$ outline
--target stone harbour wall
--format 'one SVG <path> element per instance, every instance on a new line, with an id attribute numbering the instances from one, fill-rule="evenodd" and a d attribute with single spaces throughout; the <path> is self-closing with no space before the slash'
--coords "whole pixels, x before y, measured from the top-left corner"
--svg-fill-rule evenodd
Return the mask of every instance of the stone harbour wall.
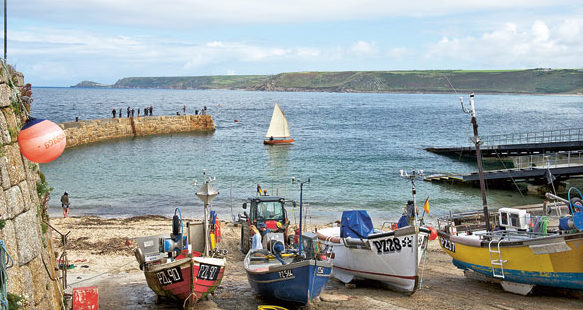
<path id="1" fill-rule="evenodd" d="M 66 131 L 67 148 L 85 144 L 120 138 L 161 134 L 167 134 L 187 132 L 213 132 L 215 128 L 213 120 L 210 115 L 177 115 L 175 116 L 153 116 L 122 118 L 103 119 L 87 120 L 75 122 L 68 122 L 59 125 Z"/>
<path id="2" fill-rule="evenodd" d="M 39 169 L 39 165 L 28 160 L 21 155 L 17 140 L 20 129 L 26 120 L 25 112 L 31 107 L 27 104 L 21 104 L 28 96 L 23 88 L 24 78 L 22 74 L 0 63 L 0 206 L 0 238 L 13 261 L 13 266 L 7 269 L 7 292 L 13 297 L 22 298 L 20 304 L 22 309 L 60 309 L 62 300 L 57 275 L 55 271 L 56 259 L 49 235 L 48 216 L 42 202 L 48 193 L 48 185 Z"/>

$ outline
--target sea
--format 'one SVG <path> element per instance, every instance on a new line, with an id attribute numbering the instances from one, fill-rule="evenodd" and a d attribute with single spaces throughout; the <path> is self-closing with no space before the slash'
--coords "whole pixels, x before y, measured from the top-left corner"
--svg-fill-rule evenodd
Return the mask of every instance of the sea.
<path id="1" fill-rule="evenodd" d="M 65 191 L 69 193 L 72 216 L 91 215 L 106 217 L 129 217 L 149 214 L 171 216 L 178 207 L 184 217 L 195 218 L 202 216 L 203 203 L 194 193 L 203 181 L 203 170 L 220 194 L 210 203 L 221 219 L 231 221 L 243 212 L 242 203 L 256 194 L 258 184 L 271 195 L 284 196 L 289 203 L 288 214 L 292 221 L 298 221 L 300 200 L 307 220 L 320 223 L 339 220 L 343 210 L 366 209 L 376 223 L 398 220 L 407 201 L 413 198 L 411 178 L 402 177 L 400 171 L 428 175 L 436 173 L 466 173 L 478 170 L 476 163 L 438 155 L 425 151 L 425 147 L 470 146 L 473 133 L 469 115 L 460 107 L 460 96 L 469 104 L 469 94 L 402 94 L 368 93 L 271 92 L 215 90 L 33 88 L 32 116 L 51 120 L 57 123 L 79 120 L 110 118 L 112 109 L 122 109 L 124 118 L 128 106 L 137 110 L 152 106 L 154 115 L 192 114 L 205 108 L 215 121 L 215 132 L 162 135 L 119 139 L 66 149 L 59 158 L 40 167 L 52 189 L 49 213 L 62 217 L 59 198 Z M 553 130 L 582 127 L 583 96 L 503 95 L 476 94 L 475 104 L 480 136 Z M 430 212 L 424 216 L 430 222 L 451 212 L 481 209 L 482 203 L 479 188 L 430 183 L 419 177 L 413 180 L 416 191 L 415 198 L 419 207 L 428 198 Z M 276 101 L 280 105 L 289 121 L 294 144 L 287 146 L 265 146 L 263 142 Z M 495 208 L 543 202 L 541 197 L 521 194 L 517 191 L 487 189 L 488 206 Z"/>

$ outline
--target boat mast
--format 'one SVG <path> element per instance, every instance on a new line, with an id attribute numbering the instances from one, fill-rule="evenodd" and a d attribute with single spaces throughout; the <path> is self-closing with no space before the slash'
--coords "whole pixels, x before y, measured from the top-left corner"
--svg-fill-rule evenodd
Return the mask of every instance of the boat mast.
<path id="1" fill-rule="evenodd" d="M 207 170 L 203 169 L 203 184 L 200 189 L 196 193 L 197 197 L 202 200 L 204 204 L 204 235 L 205 233 L 204 243 L 205 247 L 204 252 L 204 256 L 209 255 L 209 234 L 208 219 L 209 215 L 208 213 L 208 209 L 210 202 L 220 193 L 214 189 L 210 183 L 212 180 L 211 179 L 207 180 L 206 177 L 206 171 Z"/>
<path id="2" fill-rule="evenodd" d="M 490 224 L 489 213 L 487 204 L 484 175 L 483 170 L 482 159 L 481 155 L 480 146 L 482 142 L 478 135 L 478 127 L 476 115 L 475 111 L 474 98 L 474 93 L 470 93 L 470 109 L 469 111 L 464 108 L 463 102 L 463 98 L 459 97 L 463 112 L 471 114 L 471 122 L 473 127 L 473 131 L 474 135 L 471 140 L 475 145 L 480 187 L 482 198 L 483 211 L 485 219 L 486 225 L 486 230 L 489 231 L 491 230 Z"/>
<path id="3" fill-rule="evenodd" d="M 302 245 L 302 209 L 303 187 L 304 183 L 308 183 L 310 182 L 310 178 L 309 177 L 307 181 L 301 183 L 301 180 L 297 179 L 296 181 L 296 178 L 292 176 L 292 183 L 293 183 L 297 181 L 300 185 L 300 213 L 299 234 L 298 247 L 299 251 L 298 255 L 301 255 L 303 246 Z"/>

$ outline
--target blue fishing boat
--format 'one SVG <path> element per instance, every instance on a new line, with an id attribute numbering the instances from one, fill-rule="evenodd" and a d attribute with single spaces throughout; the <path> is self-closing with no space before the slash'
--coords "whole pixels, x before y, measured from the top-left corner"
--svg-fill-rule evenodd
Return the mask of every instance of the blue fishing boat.
<path id="1" fill-rule="evenodd" d="M 299 232 L 296 236 L 298 240 L 296 248 L 286 248 L 283 233 L 266 232 L 263 237 L 263 245 L 249 251 L 244 260 L 244 265 L 250 285 L 260 295 L 290 302 L 306 304 L 318 296 L 330 278 L 332 269 L 331 252 L 331 247 L 321 245 L 315 233 L 302 233 L 302 187 L 304 183 L 300 183 L 300 223 Z M 260 232 L 255 230 L 256 235 Z"/>

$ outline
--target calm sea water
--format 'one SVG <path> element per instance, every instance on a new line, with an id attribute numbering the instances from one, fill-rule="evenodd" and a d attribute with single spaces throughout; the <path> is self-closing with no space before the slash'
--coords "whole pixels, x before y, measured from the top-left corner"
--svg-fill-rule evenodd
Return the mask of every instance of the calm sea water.
<path id="1" fill-rule="evenodd" d="M 73 215 L 127 216 L 147 214 L 172 215 L 175 207 L 180 207 L 185 216 L 199 216 L 202 211 L 201 201 L 195 196 L 194 179 L 201 180 L 202 169 L 217 180 L 213 184 L 221 192 L 212 203 L 224 220 L 241 211 L 241 204 L 246 197 L 254 195 L 257 182 L 270 192 L 299 202 L 299 187 L 291 182 L 291 176 L 312 182 L 304 186 L 304 201 L 309 203 L 308 212 L 315 222 L 339 219 L 342 209 L 366 209 L 376 221 L 397 219 L 411 194 L 411 183 L 399 176 L 399 170 L 423 169 L 426 174 L 434 172 L 468 172 L 477 170 L 475 164 L 440 156 L 424 151 L 423 147 L 470 145 L 469 138 L 472 134 L 470 117 L 461 110 L 457 94 L 369 94 L 162 90 L 34 88 L 33 116 L 60 122 L 82 119 L 109 118 L 113 108 L 154 106 L 154 115 L 174 115 L 185 106 L 189 115 L 206 105 L 214 119 L 217 130 L 211 134 L 181 134 L 123 139 L 68 149 L 55 161 L 40 166 L 54 190 L 50 204 L 52 214 L 60 214 L 59 196 L 66 190 L 70 195 Z M 481 135 L 580 127 L 583 97 L 569 96 L 476 95 L 476 105 Z M 479 189 L 434 184 L 418 180 L 416 184 L 419 204 L 430 195 L 431 218 L 448 212 L 481 208 Z M 271 117 L 274 102 L 278 102 L 287 116 L 295 143 L 290 146 L 264 146 L 262 142 Z M 537 197 L 522 197 L 516 192 L 488 190 L 488 203 L 493 207 L 541 202 Z M 290 214 L 297 216 L 298 209 Z"/>

